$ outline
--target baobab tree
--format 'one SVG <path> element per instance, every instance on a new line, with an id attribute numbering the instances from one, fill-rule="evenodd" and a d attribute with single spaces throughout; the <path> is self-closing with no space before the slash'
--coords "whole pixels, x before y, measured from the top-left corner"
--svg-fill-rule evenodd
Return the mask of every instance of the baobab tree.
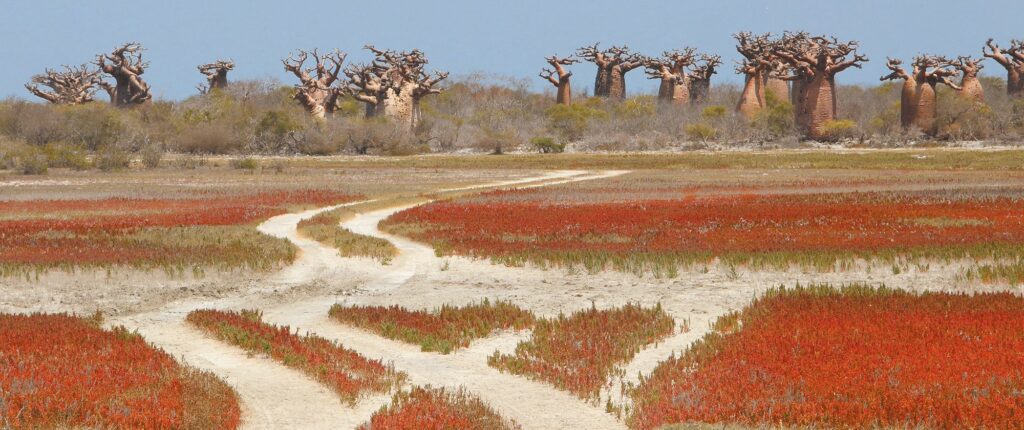
<path id="1" fill-rule="evenodd" d="M 903 78 L 904 82 L 901 98 L 901 124 L 905 127 L 914 126 L 929 135 L 934 135 L 937 131 L 936 125 L 937 109 L 937 97 L 936 86 L 940 83 L 947 85 L 955 89 L 961 88 L 949 79 L 956 74 L 949 60 L 944 57 L 929 55 L 922 55 L 915 57 L 911 74 L 902 69 L 900 60 L 889 59 L 887 66 L 894 72 L 889 75 L 883 76 L 882 80 Z"/>
<path id="2" fill-rule="evenodd" d="M 971 56 L 959 56 L 957 60 L 951 63 L 951 66 L 958 70 L 961 76 L 959 85 L 961 89 L 957 92 L 962 98 L 978 103 L 984 103 L 984 89 L 978 77 L 979 73 L 984 67 L 983 63 L 984 58 L 973 59 Z"/>
<path id="3" fill-rule="evenodd" d="M 26 89 L 34 95 L 54 104 L 71 105 L 83 104 L 93 101 L 95 92 L 98 90 L 97 86 L 100 80 L 99 76 L 100 70 L 90 69 L 87 64 L 75 67 L 64 66 L 64 71 L 48 69 L 42 74 L 33 76 L 31 82 L 25 85 Z M 46 87 L 47 89 L 40 88 L 40 86 Z"/>
<path id="4" fill-rule="evenodd" d="M 101 80 L 96 83 L 104 88 L 109 95 L 113 105 L 119 107 L 127 107 L 145 103 L 152 99 L 149 85 L 142 80 L 141 76 L 150 64 L 142 59 L 142 48 L 139 43 L 131 42 L 115 49 L 109 54 L 99 54 L 95 63 L 102 72 L 114 78 L 114 85 Z"/>
<path id="5" fill-rule="evenodd" d="M 1013 97 L 1024 97 L 1024 41 L 1015 39 L 1011 41 L 1011 45 L 1009 49 L 1004 50 L 994 43 L 994 39 L 988 39 L 986 46 L 981 49 L 984 56 L 993 59 L 1007 70 L 1007 93 Z"/>
<path id="6" fill-rule="evenodd" d="M 737 72 L 745 75 L 745 84 L 735 111 L 750 119 L 767 106 L 766 95 L 766 88 L 770 74 L 776 69 L 777 61 L 774 55 L 775 45 L 770 39 L 770 34 L 754 35 L 749 32 L 741 32 L 734 35 L 737 42 L 736 50 L 744 57 L 742 61 L 737 67 Z"/>
<path id="7" fill-rule="evenodd" d="M 841 43 L 836 39 L 823 36 L 811 37 L 803 33 L 787 33 L 777 45 L 775 55 L 793 69 L 795 82 L 799 82 L 799 91 L 793 92 L 796 99 L 796 123 L 806 138 L 821 139 L 829 138 L 825 127 L 826 123 L 836 118 L 837 106 L 835 77 L 839 73 L 851 67 L 860 68 L 863 62 L 869 61 L 867 57 L 857 53 L 858 43 L 854 41 Z"/>
<path id="8" fill-rule="evenodd" d="M 648 58 L 643 62 L 649 79 L 660 79 L 658 98 L 660 102 L 678 105 L 684 105 L 690 102 L 688 67 L 693 64 L 696 53 L 696 49 L 688 47 L 680 50 L 665 51 L 661 58 Z"/>
<path id="9" fill-rule="evenodd" d="M 539 76 L 548 81 L 557 88 L 556 99 L 556 104 L 571 105 L 571 90 L 570 79 L 572 75 L 571 71 L 566 70 L 565 66 L 571 65 L 579 62 L 579 60 L 571 57 L 560 58 L 556 56 L 546 57 L 546 61 L 553 68 L 545 68 L 540 72 Z"/>
<path id="10" fill-rule="evenodd" d="M 198 66 L 199 72 L 203 74 L 207 80 L 207 84 L 202 84 L 197 87 L 201 93 L 205 94 L 214 89 L 225 89 L 228 85 L 228 80 L 227 75 L 229 71 L 233 70 L 235 64 L 230 60 L 217 60 L 219 61 Z"/>
<path id="11" fill-rule="evenodd" d="M 690 68 L 688 79 L 688 86 L 690 99 L 692 103 L 704 103 L 710 95 L 711 79 L 713 75 L 717 73 L 717 67 L 723 63 L 719 55 L 701 54 L 699 60 L 695 62 Z"/>
<path id="12" fill-rule="evenodd" d="M 375 58 L 369 65 L 355 66 L 345 71 L 350 80 L 350 84 L 346 91 L 357 99 L 372 106 L 368 106 L 366 112 L 368 116 L 383 115 L 400 123 L 408 124 L 410 128 L 415 128 L 420 119 L 420 103 L 423 97 L 441 92 L 437 85 L 450 75 L 446 72 L 426 73 L 425 68 L 428 61 L 425 55 L 419 50 L 406 51 L 380 50 L 371 45 L 363 47 L 375 54 Z"/>
<path id="13" fill-rule="evenodd" d="M 619 47 L 615 46 L 603 51 L 599 49 L 599 43 L 591 46 L 579 48 L 576 55 L 587 61 L 592 62 L 598 67 L 595 81 L 594 96 L 604 97 L 616 100 L 624 100 L 626 93 L 625 74 L 644 65 L 644 56 L 630 52 L 629 48 L 625 46 Z"/>
<path id="14" fill-rule="evenodd" d="M 301 81 L 295 88 L 296 92 L 294 97 L 314 118 L 323 119 L 333 115 L 339 95 L 342 93 L 342 89 L 334 85 L 342 69 L 346 54 L 336 49 L 329 53 L 321 55 L 315 48 L 311 53 L 300 49 L 296 55 L 290 54 L 286 59 L 282 60 L 285 70 L 295 75 Z M 310 54 L 313 58 L 313 65 L 307 69 L 303 67 Z"/>

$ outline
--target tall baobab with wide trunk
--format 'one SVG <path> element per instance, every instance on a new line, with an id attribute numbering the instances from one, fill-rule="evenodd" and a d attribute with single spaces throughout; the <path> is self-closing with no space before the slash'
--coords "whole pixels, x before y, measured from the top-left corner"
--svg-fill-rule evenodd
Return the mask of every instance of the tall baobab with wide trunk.
<path id="1" fill-rule="evenodd" d="M 75 67 L 64 66 L 64 71 L 46 69 L 45 73 L 33 76 L 31 82 L 25 85 L 26 89 L 34 95 L 54 104 L 83 104 L 93 101 L 97 86 L 100 80 L 99 75 L 100 71 L 91 69 L 85 64 Z M 40 88 L 40 85 L 49 89 Z"/>
<path id="2" fill-rule="evenodd" d="M 971 56 L 960 56 L 957 60 L 951 63 L 951 66 L 958 70 L 961 76 L 959 86 L 960 86 L 959 95 L 965 99 L 978 103 L 984 103 L 984 89 L 978 77 L 979 73 L 984 67 L 983 63 L 984 58 L 973 59 Z"/>
<path id="3" fill-rule="evenodd" d="M 723 63 L 719 55 L 701 54 L 700 59 L 691 66 L 688 78 L 688 86 L 690 99 L 692 103 L 704 103 L 710 95 L 711 80 L 713 75 L 717 73 L 717 67 Z"/>
<path id="4" fill-rule="evenodd" d="M 901 91 L 900 119 L 902 128 L 906 129 L 912 126 L 914 122 L 916 104 L 917 84 L 915 77 L 916 73 L 912 74 L 907 72 L 902 66 L 902 60 L 890 58 L 887 58 L 887 66 L 891 71 L 891 73 L 880 78 L 881 81 L 894 80 L 901 79 L 903 83 Z"/>
<path id="5" fill-rule="evenodd" d="M 806 138 L 821 139 L 829 138 L 825 126 L 827 122 L 836 119 L 837 106 L 835 77 L 839 73 L 851 67 L 860 68 L 862 63 L 868 61 L 867 57 L 857 53 L 857 41 L 841 43 L 836 39 L 823 36 L 811 37 L 799 33 L 785 35 L 775 51 L 775 55 L 790 66 L 798 77 L 800 90 L 797 96 L 796 123 Z"/>
<path id="6" fill-rule="evenodd" d="M 750 119 L 767 106 L 766 97 L 766 87 L 770 74 L 775 71 L 776 63 L 773 52 L 774 48 L 769 34 L 755 35 L 748 32 L 742 32 L 734 35 L 737 42 L 736 49 L 744 58 L 741 64 L 737 66 L 737 72 L 745 75 L 745 84 L 735 111 Z"/>
<path id="7" fill-rule="evenodd" d="M 993 59 L 1007 70 L 1007 92 L 1010 96 L 1017 97 L 1024 97 L 1024 41 L 1020 40 L 1012 40 L 1010 48 L 1005 50 L 994 43 L 993 39 L 990 39 L 986 42 L 987 52 L 984 46 L 982 52 L 984 56 Z"/>
<path id="8" fill-rule="evenodd" d="M 115 83 L 111 84 L 105 81 L 98 81 L 98 85 L 104 88 L 110 96 L 111 102 L 116 107 L 127 107 L 145 103 L 152 99 L 149 85 L 142 80 L 141 76 L 149 64 L 142 59 L 142 48 L 139 43 L 131 42 L 115 49 L 109 54 L 102 54 L 97 56 L 96 64 L 102 72 L 114 78 Z"/>
<path id="9" fill-rule="evenodd" d="M 882 80 L 904 78 L 904 85 L 901 97 L 901 124 L 905 127 L 914 126 L 930 136 L 936 134 L 937 100 L 936 87 L 940 82 L 955 89 L 961 88 L 949 79 L 957 73 L 951 67 L 951 62 L 944 57 L 927 55 L 921 55 L 914 59 L 912 73 L 908 73 L 900 67 L 901 63 L 897 60 L 889 59 L 887 66 L 894 72 L 889 75 L 882 77 Z"/>
<path id="10" fill-rule="evenodd" d="M 581 48 L 577 51 L 577 55 L 587 61 L 593 62 L 597 67 L 594 92 L 595 96 L 609 98 L 615 100 L 624 100 L 626 95 L 625 74 L 644 65 L 644 59 L 640 54 L 631 53 L 628 47 L 612 47 L 603 51 L 599 49 L 599 44 Z"/>
<path id="11" fill-rule="evenodd" d="M 644 62 L 649 79 L 660 79 L 658 98 L 660 102 L 676 105 L 684 105 L 690 103 L 688 67 L 694 63 L 696 49 L 687 47 L 682 50 L 665 51 L 661 58 L 647 58 Z"/>
<path id="12" fill-rule="evenodd" d="M 212 90 L 217 89 L 225 89 L 228 85 L 228 80 L 227 76 L 229 71 L 233 70 L 235 64 L 230 60 L 217 60 L 219 61 L 198 66 L 198 70 L 206 77 L 207 83 L 198 87 L 201 93 L 207 93 Z"/>
<path id="13" fill-rule="evenodd" d="M 556 99 L 556 104 L 571 105 L 571 90 L 570 79 L 572 75 L 571 71 L 566 70 L 565 66 L 571 65 L 580 61 L 571 57 L 559 58 L 556 56 L 551 56 L 546 58 L 547 63 L 553 68 L 543 68 L 539 76 L 545 79 L 557 88 Z"/>
<path id="14" fill-rule="evenodd" d="M 369 65 L 357 66 L 347 69 L 346 74 L 351 79 L 347 91 L 357 99 L 368 104 L 366 112 L 368 116 L 383 115 L 398 122 L 407 124 L 413 129 L 420 121 L 420 103 L 423 98 L 431 94 L 438 94 L 442 90 L 436 86 L 449 76 L 447 72 L 426 73 L 425 68 L 428 61 L 425 55 L 419 50 L 397 52 L 392 50 L 382 50 L 367 44 L 365 48 L 371 51 L 376 57 Z"/>
<path id="15" fill-rule="evenodd" d="M 332 115 L 336 107 L 337 100 L 342 90 L 334 85 L 342 69 L 346 54 L 336 49 L 329 53 L 321 55 L 315 48 L 311 53 L 300 49 L 297 55 L 290 54 L 286 59 L 282 60 L 285 70 L 292 73 L 299 79 L 300 83 L 295 86 L 296 92 L 294 97 L 314 118 L 323 119 Z M 310 54 L 313 58 L 314 64 L 308 68 L 303 67 Z"/>
<path id="16" fill-rule="evenodd" d="M 776 60 L 773 63 L 772 70 L 767 74 L 765 86 L 766 92 L 772 92 L 774 96 L 780 100 L 790 100 L 790 92 L 789 81 L 792 77 L 789 72 L 790 68 L 782 61 Z"/>

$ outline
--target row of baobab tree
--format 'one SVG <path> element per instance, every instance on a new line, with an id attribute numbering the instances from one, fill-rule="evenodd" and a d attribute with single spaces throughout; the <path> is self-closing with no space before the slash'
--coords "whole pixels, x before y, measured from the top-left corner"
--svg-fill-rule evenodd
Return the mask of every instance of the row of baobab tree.
<path id="1" fill-rule="evenodd" d="M 860 68 L 869 58 L 858 53 L 857 41 L 842 42 L 834 37 L 808 35 L 804 32 L 788 32 L 776 37 L 742 32 L 734 35 L 741 58 L 735 70 L 746 78 L 736 110 L 750 119 L 769 106 L 771 93 L 778 100 L 788 100 L 794 107 L 795 124 L 806 138 L 819 139 L 827 137 L 827 124 L 837 116 L 836 75 L 851 67 Z M 366 117 L 384 116 L 413 128 L 420 118 L 420 99 L 442 91 L 438 84 L 449 76 L 446 72 L 426 72 L 428 61 L 423 52 L 383 50 L 369 45 L 365 47 L 374 57 L 370 62 L 344 65 L 346 54 L 337 50 L 325 53 L 301 50 L 282 60 L 285 69 L 300 81 L 294 88 L 294 98 L 315 118 L 331 117 L 340 97 L 347 96 L 364 103 Z M 540 76 L 556 87 L 556 103 L 571 104 L 570 66 L 584 60 L 597 65 L 594 96 L 620 100 L 626 97 L 625 75 L 631 71 L 643 67 L 649 79 L 660 79 L 658 99 L 673 106 L 704 102 L 709 95 L 711 78 L 722 63 L 721 57 L 688 48 L 666 51 L 659 57 L 647 57 L 618 46 L 602 49 L 596 44 L 578 49 L 572 57 L 551 56 L 546 59 L 551 68 L 543 69 Z M 54 104 L 78 104 L 90 102 L 100 87 L 107 91 L 114 106 L 125 107 L 146 103 L 152 98 L 149 85 L 141 78 L 149 64 L 143 60 L 141 45 L 130 42 L 96 58 L 95 69 L 86 64 L 34 76 L 26 87 L 34 94 Z M 949 85 L 963 97 L 979 104 L 985 101 L 978 75 L 984 59 L 965 56 L 954 59 L 933 55 L 919 55 L 907 71 L 900 60 L 890 58 L 886 66 L 892 71 L 881 80 L 904 80 L 901 96 L 901 125 L 934 134 L 937 108 L 936 85 Z M 1011 96 L 1024 97 L 1024 41 L 1014 39 L 1006 50 L 989 40 L 982 49 L 982 56 L 993 59 L 1007 70 L 1007 91 Z M 208 82 L 198 87 L 201 93 L 228 87 L 228 72 L 234 69 L 233 61 L 222 60 L 197 66 Z M 959 84 L 952 79 L 959 75 Z"/>
<path id="2" fill-rule="evenodd" d="M 797 126 L 806 137 L 817 139 L 826 137 L 828 122 L 836 119 L 837 107 L 836 75 L 851 67 L 860 68 L 869 58 L 858 53 L 857 41 L 841 42 L 833 37 L 813 36 L 803 32 L 785 33 L 779 37 L 742 32 L 734 35 L 742 60 L 736 67 L 736 72 L 745 76 L 745 83 L 735 110 L 750 119 L 769 106 L 769 94 L 793 104 Z M 543 68 L 539 75 L 557 88 L 556 103 L 571 104 L 571 72 L 566 67 L 582 60 L 593 62 L 597 67 L 594 95 L 617 99 L 625 98 L 625 73 L 644 66 L 648 78 L 660 80 L 658 97 L 661 102 L 680 105 L 704 100 L 708 95 L 711 77 L 722 62 L 719 56 L 698 53 L 693 47 L 663 52 L 662 57 L 646 57 L 632 52 L 626 47 L 613 47 L 603 50 L 595 45 L 581 48 L 571 57 L 546 57 L 551 68 Z M 900 79 L 904 81 L 901 96 L 901 125 L 906 128 L 915 127 L 928 134 L 936 133 L 937 100 L 936 86 L 940 83 L 955 89 L 963 98 L 979 104 L 984 102 L 983 90 L 978 77 L 984 58 L 961 56 L 955 60 L 935 55 L 920 55 L 914 59 L 911 71 L 903 70 L 901 61 L 890 58 L 887 64 L 892 73 L 882 77 L 882 81 Z M 1008 49 L 1002 49 L 990 38 L 982 49 L 982 55 L 997 62 L 1007 70 L 1007 91 L 1011 96 L 1024 97 L 1024 41 L 1014 39 Z M 951 79 L 959 74 L 959 84 Z"/>
<path id="3" fill-rule="evenodd" d="M 348 96 L 366 104 L 366 117 L 382 115 L 414 127 L 420 116 L 420 101 L 423 97 L 441 92 L 437 84 L 449 76 L 446 72 L 429 73 L 425 70 L 428 60 L 420 50 L 404 51 L 383 50 L 366 45 L 375 58 L 368 63 L 344 65 L 346 54 L 338 50 L 326 52 L 299 50 L 281 61 L 285 69 L 300 81 L 294 88 L 294 98 L 315 118 L 325 118 L 334 114 L 339 97 Z M 106 90 L 113 105 L 119 107 L 131 107 L 149 102 L 152 98 L 150 86 L 141 78 L 150 64 L 143 60 L 141 44 L 127 43 L 115 49 L 109 54 L 100 54 L 93 63 L 74 67 L 64 66 L 63 70 L 47 70 L 42 74 L 34 76 L 26 88 L 33 94 L 54 104 L 81 104 L 91 102 L 99 88 Z M 228 88 L 228 72 L 236 67 L 231 60 L 219 60 L 212 63 L 200 65 L 198 69 L 208 80 L 197 88 L 201 93 Z M 115 83 L 107 82 L 110 77 Z"/>

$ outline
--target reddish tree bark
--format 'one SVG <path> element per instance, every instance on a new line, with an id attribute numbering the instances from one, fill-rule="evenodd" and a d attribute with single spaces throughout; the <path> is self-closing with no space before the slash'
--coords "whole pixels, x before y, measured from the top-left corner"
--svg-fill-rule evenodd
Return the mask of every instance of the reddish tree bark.
<path id="1" fill-rule="evenodd" d="M 573 72 L 566 70 L 565 66 L 574 64 L 580 61 L 572 57 L 560 58 L 556 56 L 550 56 L 545 59 L 553 69 L 546 68 L 542 69 L 539 76 L 545 79 L 551 83 L 556 87 L 556 104 L 570 105 L 572 102 L 572 93 L 570 81 Z"/>
<path id="2" fill-rule="evenodd" d="M 333 115 L 338 98 L 342 90 L 334 85 L 342 69 L 346 54 L 338 50 L 322 55 L 315 49 L 311 52 L 299 50 L 297 56 L 289 54 L 288 58 L 282 60 L 285 70 L 295 75 L 301 81 L 295 88 L 296 92 L 294 97 L 314 118 L 323 119 Z M 304 64 L 311 54 L 314 60 L 312 67 L 304 68 Z"/>
<path id="3" fill-rule="evenodd" d="M 579 48 L 577 55 L 587 61 L 593 62 L 597 67 L 594 92 L 595 96 L 609 98 L 615 100 L 624 100 L 626 95 L 625 74 L 643 65 L 644 58 L 638 54 L 630 53 L 629 47 L 612 47 L 602 52 L 596 43 L 594 46 Z"/>
<path id="4" fill-rule="evenodd" d="M 989 39 L 986 43 L 986 46 L 981 49 L 984 56 L 993 59 L 1007 70 L 1007 92 L 1010 96 L 1017 97 L 1024 97 L 1024 41 L 1018 40 L 1012 40 L 1010 49 L 1004 50 L 994 43 L 993 39 Z M 987 46 L 990 51 L 985 51 Z"/>
<path id="5" fill-rule="evenodd" d="M 100 81 L 99 75 L 100 71 L 91 69 L 85 63 L 83 65 L 76 67 L 63 66 L 65 71 L 46 69 L 45 73 L 33 76 L 31 82 L 25 85 L 26 89 L 34 95 L 54 104 L 81 104 L 93 101 L 95 92 Z M 40 88 L 41 85 L 49 90 Z"/>
<path id="6" fill-rule="evenodd" d="M 799 91 L 796 95 L 796 123 L 805 137 L 812 139 L 829 139 L 825 124 L 836 118 L 837 106 L 835 76 L 850 67 L 858 67 L 869 58 L 857 53 L 857 41 L 842 43 L 835 39 L 823 36 L 811 37 L 803 33 L 786 33 L 774 53 L 792 68 L 799 83 Z"/>
<path id="7" fill-rule="evenodd" d="M 881 81 L 901 79 L 903 83 L 901 91 L 900 119 L 902 128 L 906 129 L 914 125 L 916 104 L 917 83 L 913 74 L 908 73 L 902 66 L 902 60 L 889 58 L 887 60 L 887 67 L 893 72 L 888 75 L 880 77 Z"/>
<path id="8" fill-rule="evenodd" d="M 140 44 L 132 42 L 123 45 L 115 49 L 109 54 L 98 55 L 95 63 L 102 72 L 114 78 L 114 85 L 104 81 L 97 81 L 98 85 L 104 88 L 110 96 L 111 102 L 116 107 L 126 107 L 146 103 L 152 99 L 149 85 L 142 80 L 141 76 L 149 64 L 142 59 L 142 48 Z"/>
<path id="9" fill-rule="evenodd" d="M 202 84 L 197 87 L 203 95 L 214 89 L 225 89 L 228 85 L 228 80 L 227 75 L 229 71 L 233 70 L 235 64 L 230 60 L 218 60 L 217 62 L 201 65 L 196 68 L 206 77 L 207 81 L 205 85 Z"/>
<path id="10" fill-rule="evenodd" d="M 717 67 L 723 63 L 719 55 L 701 54 L 700 59 L 691 66 L 689 75 L 688 84 L 690 99 L 692 103 L 705 103 L 710 95 L 711 79 L 713 75 L 717 73 Z"/>

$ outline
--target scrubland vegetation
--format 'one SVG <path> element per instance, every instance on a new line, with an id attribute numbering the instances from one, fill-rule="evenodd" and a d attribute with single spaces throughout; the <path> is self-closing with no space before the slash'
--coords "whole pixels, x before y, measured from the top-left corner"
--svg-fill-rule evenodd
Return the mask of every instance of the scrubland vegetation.
<path id="1" fill-rule="evenodd" d="M 499 330 L 521 330 L 531 327 L 535 319 L 531 313 L 507 302 L 498 301 L 493 303 L 486 300 L 480 303 L 458 307 L 446 305 L 432 311 L 411 311 L 398 306 L 345 306 L 338 304 L 332 306 L 329 313 L 332 318 L 340 322 L 371 331 L 387 338 L 420 345 L 423 351 L 431 351 L 446 354 L 456 349 L 467 347 L 474 340 L 488 336 Z"/>
<path id="2" fill-rule="evenodd" d="M 84 318 L 63 314 L 0 315 L 0 428 L 116 428 L 233 429 L 239 426 L 241 413 L 235 391 L 211 374 L 177 364 L 170 355 L 147 344 L 139 335 L 121 327 L 103 330 L 100 317 Z"/>
<path id="3" fill-rule="evenodd" d="M 748 427 L 779 426 L 801 428 L 1019 428 L 1024 412 L 1021 350 L 1024 346 L 1024 298 L 1008 293 L 970 295 L 941 293 L 917 294 L 883 288 L 852 286 L 843 289 L 821 286 L 771 290 L 743 310 L 718 319 L 713 331 L 682 354 L 660 364 L 648 378 L 630 392 L 635 407 L 628 423 L 635 429 L 655 429 L 670 423 L 736 424 Z"/>
<path id="4" fill-rule="evenodd" d="M 528 82 L 471 75 L 455 81 L 441 94 L 422 100 L 422 119 L 414 132 L 381 118 L 362 119 L 363 106 L 353 99 L 342 100 L 334 118 L 319 120 L 310 117 L 291 97 L 292 88 L 277 82 L 237 82 L 228 88 L 176 102 L 158 101 L 126 110 L 99 103 L 54 106 L 15 100 L 0 101 L 0 156 L 4 167 L 27 173 L 42 173 L 51 168 L 118 170 L 129 166 L 154 167 L 170 163 L 164 153 L 245 155 L 252 154 L 386 154 L 391 155 L 464 151 L 490 153 L 525 152 L 674 150 L 739 147 L 752 148 L 800 147 L 792 118 L 792 106 L 784 100 L 770 99 L 767 108 L 751 121 L 732 111 L 740 89 L 729 85 L 716 86 L 708 103 L 684 107 L 660 105 L 654 96 L 640 95 L 621 102 L 578 96 L 576 105 L 551 105 L 548 95 L 531 92 Z M 953 94 L 940 91 L 939 134 L 933 140 L 913 131 L 901 132 L 899 114 L 899 85 L 888 84 L 875 87 L 839 86 L 843 103 L 840 118 L 826 127 L 836 140 L 850 147 L 934 146 L 953 141 L 974 140 L 1014 144 L 1024 133 L 1024 102 L 1008 98 L 1001 78 L 982 78 L 988 96 L 984 108 L 960 100 Z"/>
<path id="5" fill-rule="evenodd" d="M 328 386 L 346 401 L 354 404 L 362 395 L 370 393 L 386 393 L 402 384 L 406 376 L 379 361 L 370 360 L 336 343 L 314 335 L 299 335 L 286 326 L 275 326 L 263 322 L 261 312 L 254 310 L 235 312 L 208 310 L 198 310 L 189 313 L 185 320 L 223 341 L 237 346 L 251 353 L 264 355 L 305 373 L 314 379 Z"/>

